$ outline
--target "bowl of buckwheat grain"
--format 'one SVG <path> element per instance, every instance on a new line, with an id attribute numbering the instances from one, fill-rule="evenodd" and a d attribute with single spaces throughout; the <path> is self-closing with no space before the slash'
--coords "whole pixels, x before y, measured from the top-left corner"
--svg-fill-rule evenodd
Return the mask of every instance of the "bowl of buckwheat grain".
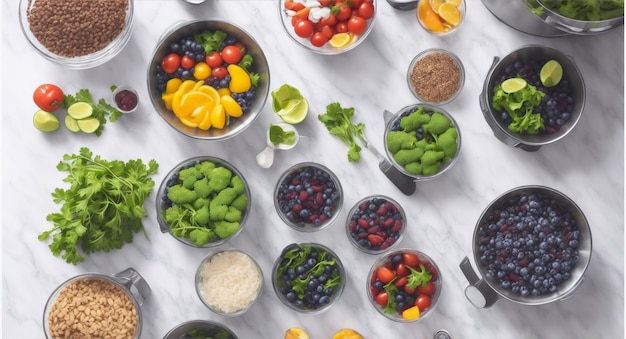
<path id="1" fill-rule="evenodd" d="M 46 59 L 71 69 L 87 69 L 101 65 L 115 57 L 126 45 L 131 36 L 133 20 L 133 0 L 20 0 L 19 9 L 19 16 L 22 32 L 35 50 Z"/>
<path id="2" fill-rule="evenodd" d="M 460 59 L 453 53 L 443 49 L 435 48 L 431 48 L 423 51 L 416 55 L 408 67 L 407 78 L 409 88 L 415 97 L 420 101 L 427 104 L 436 105 L 441 105 L 449 103 L 458 96 L 463 87 L 465 79 L 465 74 L 463 65 Z"/>

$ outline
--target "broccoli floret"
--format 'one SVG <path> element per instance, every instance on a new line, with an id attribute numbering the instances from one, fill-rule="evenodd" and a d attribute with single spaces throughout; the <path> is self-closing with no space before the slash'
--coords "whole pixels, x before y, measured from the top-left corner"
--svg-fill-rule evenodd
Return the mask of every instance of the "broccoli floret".
<path id="1" fill-rule="evenodd" d="M 237 194 L 241 194 L 245 192 L 245 187 L 243 181 L 239 176 L 236 175 L 231 178 L 230 186 L 234 189 Z"/>
<path id="2" fill-rule="evenodd" d="M 233 207 L 239 210 L 240 211 L 242 211 L 246 209 L 248 202 L 248 198 L 246 194 L 244 193 L 245 194 L 241 194 L 234 199 L 231 204 L 231 207 Z"/>
<path id="3" fill-rule="evenodd" d="M 196 211 L 196 212 L 193 217 L 194 217 L 194 221 L 199 225 L 203 226 L 207 226 L 209 221 L 209 217 L 210 215 L 208 206 L 204 206 L 197 210 Z"/>
<path id="4" fill-rule="evenodd" d="M 451 127 L 438 137 L 437 141 L 440 148 L 444 153 L 446 157 L 451 157 L 455 155 L 458 149 L 457 142 L 457 133 L 456 129 Z"/>
<path id="5" fill-rule="evenodd" d="M 194 186 L 193 185 L 198 179 L 202 177 L 202 174 L 194 167 L 191 167 L 180 170 L 178 174 L 179 181 L 182 185 L 184 187 L 190 189 Z"/>
<path id="6" fill-rule="evenodd" d="M 168 199 L 177 204 L 191 203 L 197 199 L 197 194 L 193 191 L 178 184 L 173 186 L 168 189 L 167 194 Z"/>
<path id="7" fill-rule="evenodd" d="M 206 198 L 198 198 L 192 204 L 194 209 L 197 210 L 205 206 L 207 206 L 208 208 L 210 200 Z"/>
<path id="8" fill-rule="evenodd" d="M 225 219 L 225 216 L 228 211 L 229 207 L 226 205 L 218 205 L 214 206 L 209 207 L 209 216 L 210 220 L 215 221 L 221 221 Z"/>
<path id="9" fill-rule="evenodd" d="M 424 112 L 424 108 L 420 107 L 419 109 L 412 113 L 400 119 L 400 126 L 405 132 L 413 131 L 427 123 L 431 120 L 431 116 Z"/>
<path id="10" fill-rule="evenodd" d="M 412 174 L 417 175 L 421 175 L 422 173 L 422 165 L 418 162 L 413 162 L 406 165 L 405 166 L 406 171 Z"/>
<path id="11" fill-rule="evenodd" d="M 434 112 L 431 117 L 430 121 L 426 124 L 422 126 L 424 130 L 429 132 L 434 135 L 439 135 L 445 132 L 447 129 L 451 127 L 451 120 L 441 113 L 439 112 Z"/>
<path id="12" fill-rule="evenodd" d="M 232 175 L 231 171 L 223 167 L 217 167 L 211 171 L 208 183 L 210 188 L 212 192 L 219 192 L 225 189 L 229 185 Z"/>
<path id="13" fill-rule="evenodd" d="M 167 208 L 163 214 L 163 217 L 168 224 L 173 225 L 181 220 L 184 216 L 184 212 L 183 208 L 178 205 L 174 205 L 168 208 Z"/>
<path id="14" fill-rule="evenodd" d="M 408 133 L 401 131 L 390 131 L 387 135 L 387 147 L 392 154 L 394 154 L 402 149 L 409 149 L 414 148 L 417 141 L 416 136 L 412 133 Z"/>
<path id="15" fill-rule="evenodd" d="M 189 239 L 195 244 L 198 246 L 200 246 L 204 245 L 215 238 L 216 234 L 211 230 L 207 228 L 197 228 L 192 231 L 191 231 L 189 235 Z"/>
<path id="16" fill-rule="evenodd" d="M 215 227 L 214 230 L 217 235 L 222 239 L 230 237 L 232 235 L 237 232 L 240 226 L 241 225 L 237 222 L 219 221 L 214 223 Z"/>
<path id="17" fill-rule="evenodd" d="M 210 177 L 212 171 L 215 167 L 214 163 L 210 161 L 204 161 L 200 163 L 199 163 L 194 166 L 198 171 L 200 173 L 205 177 Z"/>
<path id="18" fill-rule="evenodd" d="M 231 222 L 236 222 L 240 221 L 242 216 L 242 212 L 236 208 L 232 206 L 231 206 L 227 208 L 229 209 L 228 210 L 224 217 L 224 220 Z"/>
<path id="19" fill-rule="evenodd" d="M 199 198 L 204 198 L 208 197 L 211 192 L 211 188 L 209 186 L 208 181 L 209 180 L 205 177 L 194 182 L 193 186 L 193 190 L 194 190 Z"/>
<path id="20" fill-rule="evenodd" d="M 422 165 L 424 166 L 423 171 L 425 172 L 426 168 L 430 165 L 441 162 L 445 155 L 443 151 L 426 150 L 420 159 Z"/>
<path id="21" fill-rule="evenodd" d="M 222 190 L 211 200 L 210 205 L 211 207 L 219 205 L 231 205 L 231 204 L 237 196 L 238 195 L 233 188 L 229 187 Z"/>
<path id="22" fill-rule="evenodd" d="M 429 165 L 423 167 L 423 169 L 422 173 L 427 176 L 435 174 L 439 171 L 442 165 L 441 162 L 436 162 Z"/>
<path id="23" fill-rule="evenodd" d="M 402 149 L 392 155 L 394 159 L 399 165 L 404 166 L 407 164 L 414 162 L 420 159 L 424 152 L 421 148 L 415 148 L 413 149 Z"/>

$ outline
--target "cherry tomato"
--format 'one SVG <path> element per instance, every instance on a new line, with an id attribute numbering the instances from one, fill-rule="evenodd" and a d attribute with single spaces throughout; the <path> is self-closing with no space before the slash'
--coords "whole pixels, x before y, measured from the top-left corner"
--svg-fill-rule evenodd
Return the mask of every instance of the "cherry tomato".
<path id="1" fill-rule="evenodd" d="M 394 286 L 397 287 L 401 287 L 406 285 L 407 281 L 408 280 L 406 276 L 405 277 L 401 277 L 394 282 Z"/>
<path id="2" fill-rule="evenodd" d="M 387 305 L 389 296 L 388 297 L 388 293 L 383 291 L 384 292 L 378 293 L 375 297 L 375 302 L 379 305 L 383 306 Z"/>
<path id="3" fill-rule="evenodd" d="M 337 20 L 336 16 L 331 12 L 328 18 L 322 18 L 319 22 L 320 26 L 331 26 L 331 27 L 336 25 L 338 21 Z"/>
<path id="4" fill-rule="evenodd" d="M 224 47 L 221 52 L 222 57 L 223 61 L 229 64 L 238 64 L 242 57 L 240 50 L 237 47 L 233 45 L 229 45 L 229 46 Z"/>
<path id="5" fill-rule="evenodd" d="M 332 37 L 335 33 L 334 29 L 329 26 L 323 26 L 320 30 L 321 33 L 328 39 L 332 38 Z"/>
<path id="6" fill-rule="evenodd" d="M 291 19 L 291 23 L 292 27 L 295 27 L 298 22 L 302 20 L 302 19 L 296 16 L 292 16 Z"/>
<path id="7" fill-rule="evenodd" d="M 305 7 L 303 3 L 292 1 L 294 0 L 287 0 L 286 2 L 285 0 L 284 6 L 286 9 L 294 11 L 297 11 Z"/>
<path id="8" fill-rule="evenodd" d="M 438 272 L 437 270 L 432 264 L 428 263 L 425 266 L 427 270 L 431 273 L 432 276 L 431 281 L 436 281 L 438 278 Z"/>
<path id="9" fill-rule="evenodd" d="M 422 312 L 431 306 L 431 298 L 427 295 L 420 294 L 415 300 L 415 307 L 416 305 L 419 309 Z"/>
<path id="10" fill-rule="evenodd" d="M 219 52 L 215 51 L 213 51 L 213 52 L 205 57 L 205 60 L 208 65 L 213 68 L 216 67 L 222 66 L 223 62 L 222 57 Z"/>
<path id="11" fill-rule="evenodd" d="M 244 44 L 240 42 L 237 42 L 233 45 L 236 46 L 238 48 L 242 56 L 245 56 L 247 54 L 247 50 Z"/>
<path id="12" fill-rule="evenodd" d="M 321 32 L 314 32 L 310 39 L 312 45 L 317 47 L 321 47 L 325 45 L 329 38 Z"/>
<path id="13" fill-rule="evenodd" d="M 364 18 L 357 16 L 353 16 L 349 19 L 348 23 L 348 27 L 349 31 L 356 35 L 360 35 L 360 34 L 364 33 L 367 27 L 367 24 Z"/>
<path id="14" fill-rule="evenodd" d="M 312 22 L 308 20 L 302 19 L 296 23 L 295 28 L 295 34 L 302 38 L 307 38 L 311 36 L 313 34 L 314 30 L 314 26 Z"/>
<path id="15" fill-rule="evenodd" d="M 354 10 L 358 9 L 363 2 L 363 0 L 350 0 L 349 5 L 350 3 L 351 8 L 356 9 Z"/>
<path id="16" fill-rule="evenodd" d="M 347 33 L 348 31 L 348 25 L 346 21 L 341 21 L 336 24 L 335 28 L 338 34 L 339 33 Z"/>
<path id="17" fill-rule="evenodd" d="M 193 68 L 196 62 L 191 58 L 185 55 L 181 59 L 181 63 L 180 61 L 181 66 L 185 69 L 189 69 Z"/>
<path id="18" fill-rule="evenodd" d="M 332 1 L 330 0 L 319 0 L 321 7 L 329 7 Z"/>
<path id="19" fill-rule="evenodd" d="M 372 3 L 370 2 L 364 1 L 358 8 L 358 12 L 359 16 L 360 16 L 367 20 L 372 18 L 374 15 L 374 7 Z"/>
<path id="20" fill-rule="evenodd" d="M 397 265 L 396 270 L 396 275 L 400 277 L 402 277 L 406 276 L 410 273 L 408 269 L 404 264 L 401 263 Z"/>
<path id="21" fill-rule="evenodd" d="M 52 112 L 59 108 L 62 104 L 64 99 L 64 94 L 62 90 L 57 86 L 53 84 L 42 84 L 36 88 L 33 95 L 33 99 L 36 105 L 41 109 L 48 112 Z"/>
<path id="22" fill-rule="evenodd" d="M 344 3 L 340 1 L 337 1 L 335 5 L 339 8 L 339 12 L 337 13 L 336 14 L 336 19 L 339 21 L 345 21 L 349 19 L 352 15 L 352 10 L 347 3 Z"/>
<path id="23" fill-rule="evenodd" d="M 415 293 L 416 289 L 411 287 L 407 285 L 405 285 L 404 284 L 403 289 L 405 292 L 406 293 L 410 295 L 414 293 Z"/>
<path id="24" fill-rule="evenodd" d="M 384 284 L 388 283 L 395 278 L 395 274 L 394 273 L 390 268 L 386 267 L 382 266 L 384 267 L 379 267 L 376 274 L 378 279 L 379 280 Z"/>
<path id="25" fill-rule="evenodd" d="M 168 74 L 172 74 L 177 70 L 181 63 L 181 59 L 179 55 L 176 53 L 170 53 L 163 58 L 161 63 L 161 67 L 164 72 Z"/>
<path id="26" fill-rule="evenodd" d="M 224 67 L 220 66 L 212 69 L 212 75 L 218 78 L 219 79 L 223 79 L 227 74 L 228 76 L 228 70 Z"/>
<path id="27" fill-rule="evenodd" d="M 430 295 L 434 294 L 436 289 L 434 284 L 430 281 L 429 281 L 424 285 L 418 285 L 416 289 L 416 290 L 419 294 Z"/>
<path id="28" fill-rule="evenodd" d="M 415 269 L 416 268 L 417 268 L 420 263 L 419 258 L 416 254 L 410 253 L 403 253 L 402 258 L 403 256 L 403 263 L 408 266 Z"/>

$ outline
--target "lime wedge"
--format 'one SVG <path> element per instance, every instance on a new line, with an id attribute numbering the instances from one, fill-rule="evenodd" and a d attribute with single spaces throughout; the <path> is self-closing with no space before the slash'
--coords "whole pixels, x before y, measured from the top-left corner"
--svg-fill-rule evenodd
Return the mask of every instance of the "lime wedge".
<path id="1" fill-rule="evenodd" d="M 552 87 L 557 85 L 560 81 L 562 79 L 563 71 L 561 64 L 555 60 L 548 60 L 543 66 L 540 72 L 540 79 L 542 83 L 545 87 Z"/>
<path id="2" fill-rule="evenodd" d="M 48 111 L 38 110 L 33 117 L 33 123 L 36 128 L 41 131 L 46 132 L 51 132 L 59 128 L 60 123 L 56 116 Z"/>
<path id="3" fill-rule="evenodd" d="M 527 82 L 522 78 L 511 78 L 506 80 L 501 84 L 502 88 L 505 93 L 514 93 L 520 90 L 521 90 L 527 86 Z"/>
<path id="4" fill-rule="evenodd" d="M 283 122 L 290 124 L 297 124 L 303 121 L 307 117 L 309 107 L 308 102 L 305 98 L 300 100 L 294 100 L 288 103 L 286 107 L 278 112 L 277 113 Z"/>
<path id="5" fill-rule="evenodd" d="M 100 121 L 98 119 L 94 118 L 87 118 L 85 119 L 77 120 L 77 122 L 79 129 L 83 132 L 88 134 L 93 133 L 97 130 L 100 125 Z"/>
<path id="6" fill-rule="evenodd" d="M 76 102 L 68 107 L 67 112 L 71 117 L 78 120 L 83 119 L 84 119 L 91 116 L 93 112 L 93 110 L 92 106 L 85 102 Z"/>
<path id="7" fill-rule="evenodd" d="M 73 118 L 68 114 L 66 114 L 64 118 L 64 123 L 67 129 L 75 133 L 80 131 L 80 129 L 77 120 Z"/>

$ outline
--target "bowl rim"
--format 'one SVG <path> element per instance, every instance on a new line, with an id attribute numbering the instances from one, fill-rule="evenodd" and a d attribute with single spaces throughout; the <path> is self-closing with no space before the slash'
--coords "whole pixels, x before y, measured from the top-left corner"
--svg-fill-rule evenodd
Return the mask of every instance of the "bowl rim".
<path id="1" fill-rule="evenodd" d="M 362 198 L 355 203 L 350 209 L 346 218 L 345 227 L 346 234 L 349 241 L 353 246 L 362 252 L 368 254 L 375 255 L 387 252 L 394 249 L 404 238 L 408 224 L 408 220 L 404 209 L 395 199 L 383 194 L 373 194 Z M 367 249 L 360 245 L 352 238 L 349 226 L 352 217 L 361 204 L 374 198 L 383 199 L 393 204 L 398 210 L 402 217 L 402 221 L 403 225 L 399 232 L 398 238 L 388 248 L 376 250 Z"/>
<path id="2" fill-rule="evenodd" d="M 188 320 L 180 323 L 171 328 L 165 335 L 162 339 L 179 339 L 178 337 L 174 338 L 168 338 L 175 334 L 179 330 L 188 326 L 196 326 L 201 324 L 213 326 L 217 328 L 223 329 L 236 339 L 238 338 L 236 334 L 225 325 L 221 323 L 212 320 L 204 319 L 195 319 L 191 320 Z"/>
<path id="3" fill-rule="evenodd" d="M 465 68 L 460 58 L 454 53 L 446 49 L 436 47 L 426 49 L 418 53 L 410 62 L 407 72 L 407 81 L 409 89 L 416 99 L 423 103 L 434 105 L 444 105 L 451 102 L 460 95 L 465 83 Z M 453 59 L 458 68 L 460 73 L 459 86 L 455 93 L 446 100 L 439 102 L 426 100 L 418 94 L 411 80 L 411 75 L 416 63 L 423 58 L 431 54 L 436 54 L 438 53 L 445 54 Z"/>
<path id="4" fill-rule="evenodd" d="M 186 245 L 195 248 L 215 248 L 220 246 L 233 239 L 242 232 L 248 218 L 252 204 L 252 198 L 249 185 L 245 177 L 236 167 L 226 160 L 215 156 L 203 155 L 205 156 L 195 156 L 182 161 L 173 167 L 164 177 L 157 191 L 155 200 L 156 206 L 157 222 L 162 233 L 169 233 L 173 238 Z M 170 186 L 166 185 L 172 176 L 188 166 L 201 163 L 207 161 L 211 161 L 229 169 L 234 175 L 238 175 L 244 184 L 245 192 L 248 197 L 248 203 L 245 210 L 243 211 L 239 229 L 229 237 L 208 243 L 202 246 L 197 246 L 187 239 L 178 237 L 172 234 L 170 230 L 170 226 L 164 219 L 162 214 L 164 210 L 162 209 L 163 197 L 166 194 L 165 189 Z"/>

